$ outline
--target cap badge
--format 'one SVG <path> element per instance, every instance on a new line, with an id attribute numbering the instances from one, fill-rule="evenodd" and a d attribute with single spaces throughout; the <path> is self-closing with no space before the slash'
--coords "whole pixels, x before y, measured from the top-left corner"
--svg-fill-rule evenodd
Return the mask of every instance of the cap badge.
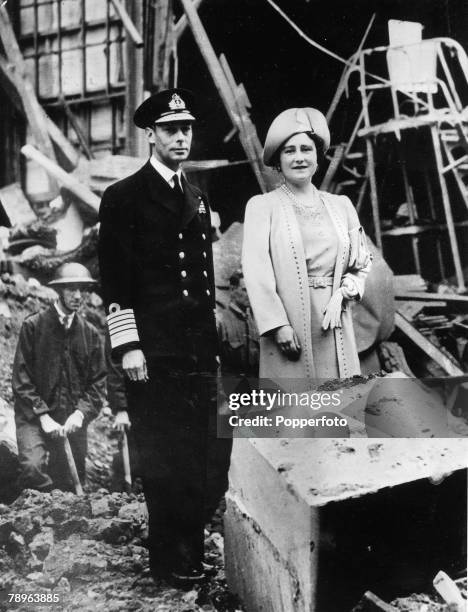
<path id="1" fill-rule="evenodd" d="M 186 107 L 185 103 L 182 99 L 178 94 L 174 93 L 169 103 L 169 107 L 170 109 L 175 111 L 176 110 L 186 109 Z"/>
<path id="2" fill-rule="evenodd" d="M 198 211 L 199 214 L 206 214 L 206 209 L 204 204 L 203 201 L 202 201 L 199 206 Z"/>

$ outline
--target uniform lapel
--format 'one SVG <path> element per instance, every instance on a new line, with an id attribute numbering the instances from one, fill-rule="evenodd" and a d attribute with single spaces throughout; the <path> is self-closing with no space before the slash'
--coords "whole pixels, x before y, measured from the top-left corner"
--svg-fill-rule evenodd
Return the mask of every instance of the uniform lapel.
<path id="1" fill-rule="evenodd" d="M 179 199 L 165 179 L 159 174 L 151 164 L 149 160 L 142 168 L 147 189 L 150 199 L 161 204 L 170 211 L 178 216 L 181 214 L 181 205 Z"/>
<path id="2" fill-rule="evenodd" d="M 186 227 L 198 212 L 200 207 L 203 203 L 201 196 L 197 195 L 193 189 L 191 185 L 184 177 L 182 181 L 182 187 L 184 191 L 185 201 L 185 205 L 183 210 L 181 223 L 182 227 Z"/>

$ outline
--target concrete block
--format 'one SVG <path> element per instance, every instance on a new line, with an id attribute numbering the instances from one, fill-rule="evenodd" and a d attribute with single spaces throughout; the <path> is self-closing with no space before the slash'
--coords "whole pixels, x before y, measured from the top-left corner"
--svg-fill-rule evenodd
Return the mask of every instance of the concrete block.
<path id="1" fill-rule="evenodd" d="M 370 589 L 382 597 L 396 587 L 418 587 L 428 578 L 433 569 L 432 564 L 444 563 L 450 554 L 463 560 L 463 552 L 457 544 L 465 539 L 462 532 L 466 527 L 466 467 L 468 463 L 468 439 L 244 439 L 236 438 L 234 442 L 225 522 L 226 574 L 230 589 L 240 597 L 249 612 L 340 612 L 353 606 L 365 590 Z M 440 527 L 441 514 L 451 513 Z"/>

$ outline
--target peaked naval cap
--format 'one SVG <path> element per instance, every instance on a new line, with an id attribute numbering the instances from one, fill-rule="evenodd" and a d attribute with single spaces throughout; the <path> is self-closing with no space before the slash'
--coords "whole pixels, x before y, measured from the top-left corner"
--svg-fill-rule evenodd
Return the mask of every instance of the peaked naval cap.
<path id="1" fill-rule="evenodd" d="M 173 89 L 163 90 L 147 98 L 136 110 L 134 116 L 134 122 L 137 127 L 142 128 L 151 127 L 155 124 L 161 124 L 176 121 L 195 121 L 195 117 L 192 112 L 194 105 L 194 96 L 192 92 L 188 90 L 179 88 L 171 88 Z"/>

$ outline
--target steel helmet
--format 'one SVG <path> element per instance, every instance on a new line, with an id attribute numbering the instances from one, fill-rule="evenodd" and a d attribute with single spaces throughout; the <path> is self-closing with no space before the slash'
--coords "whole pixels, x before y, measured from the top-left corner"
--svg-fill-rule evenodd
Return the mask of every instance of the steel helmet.
<path id="1" fill-rule="evenodd" d="M 80 263 L 71 262 L 60 265 L 55 272 L 53 280 L 48 283 L 49 286 L 54 287 L 69 285 L 92 285 L 97 283 L 92 277 L 88 269 Z"/>

